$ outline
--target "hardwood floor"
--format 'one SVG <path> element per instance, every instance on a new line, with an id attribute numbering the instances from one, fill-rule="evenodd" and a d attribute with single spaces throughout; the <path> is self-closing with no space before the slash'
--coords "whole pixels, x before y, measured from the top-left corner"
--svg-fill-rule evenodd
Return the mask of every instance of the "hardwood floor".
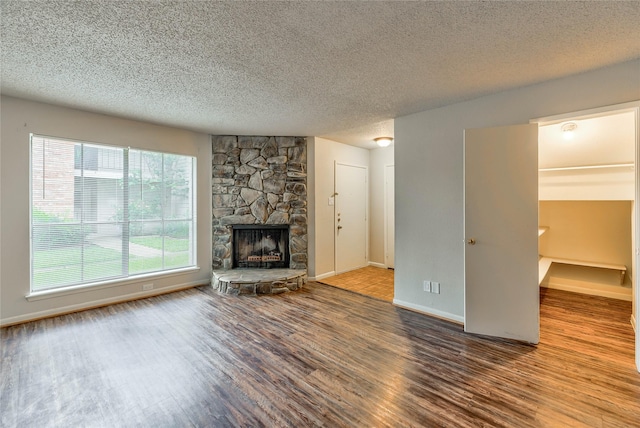
<path id="1" fill-rule="evenodd" d="M 392 303 L 394 294 L 394 271 L 391 269 L 387 269 L 376 267 L 369 266 L 351 271 L 323 279 L 318 282 L 325 284 L 330 285 L 368 296 L 387 301 Z"/>
<path id="2" fill-rule="evenodd" d="M 323 426 L 332 427 L 487 426 L 640 427 L 640 376 L 633 364 L 633 331 L 629 323 L 630 303 L 548 289 L 541 290 L 541 318 L 542 340 L 538 347 L 464 334 L 460 326 L 398 308 L 386 302 L 312 282 L 301 291 L 266 297 L 217 296 L 209 286 L 1 329 L 0 426 L 9 427 L 132 427 Z"/>

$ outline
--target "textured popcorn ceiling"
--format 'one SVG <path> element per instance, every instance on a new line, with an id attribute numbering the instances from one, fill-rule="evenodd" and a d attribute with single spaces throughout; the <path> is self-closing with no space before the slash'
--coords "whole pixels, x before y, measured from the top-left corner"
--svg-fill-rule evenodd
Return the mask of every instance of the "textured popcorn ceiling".
<path id="1" fill-rule="evenodd" d="M 217 134 L 272 135 L 316 135 L 371 148 L 370 139 L 393 131 L 392 118 L 489 93 L 594 69 L 640 57 L 640 1 L 568 2 L 395 2 L 235 2 L 59 1 L 29 2 L 1 0 L 1 29 L 2 93 L 14 96 Z"/>

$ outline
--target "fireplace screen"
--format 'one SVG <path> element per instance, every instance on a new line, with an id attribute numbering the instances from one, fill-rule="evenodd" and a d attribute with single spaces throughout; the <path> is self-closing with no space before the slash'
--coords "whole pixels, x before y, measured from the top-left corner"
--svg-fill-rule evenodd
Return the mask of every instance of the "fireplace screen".
<path id="1" fill-rule="evenodd" d="M 240 226 L 233 226 L 233 268 L 289 268 L 289 231 L 287 225 L 266 226 L 262 225 L 258 227 L 254 225 Z"/>

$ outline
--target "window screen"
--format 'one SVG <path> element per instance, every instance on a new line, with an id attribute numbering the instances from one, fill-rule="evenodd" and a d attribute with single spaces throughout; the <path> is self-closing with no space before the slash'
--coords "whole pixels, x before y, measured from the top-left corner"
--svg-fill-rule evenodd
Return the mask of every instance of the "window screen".
<path id="1" fill-rule="evenodd" d="M 194 187 L 195 157 L 139 150 L 31 135 L 31 290 L 35 291 L 98 282 L 141 274 L 193 266 L 195 262 L 195 208 Z"/>

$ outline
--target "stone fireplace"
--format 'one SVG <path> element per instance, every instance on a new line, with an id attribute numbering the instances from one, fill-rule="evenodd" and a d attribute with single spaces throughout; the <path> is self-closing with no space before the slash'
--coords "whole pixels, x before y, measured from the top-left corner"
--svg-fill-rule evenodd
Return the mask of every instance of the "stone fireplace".
<path id="1" fill-rule="evenodd" d="M 307 256 L 307 162 L 306 137 L 218 136 L 212 136 L 212 219 L 213 239 L 212 264 L 213 270 L 212 285 L 220 292 L 231 294 L 267 294 L 297 289 L 306 282 Z"/>

